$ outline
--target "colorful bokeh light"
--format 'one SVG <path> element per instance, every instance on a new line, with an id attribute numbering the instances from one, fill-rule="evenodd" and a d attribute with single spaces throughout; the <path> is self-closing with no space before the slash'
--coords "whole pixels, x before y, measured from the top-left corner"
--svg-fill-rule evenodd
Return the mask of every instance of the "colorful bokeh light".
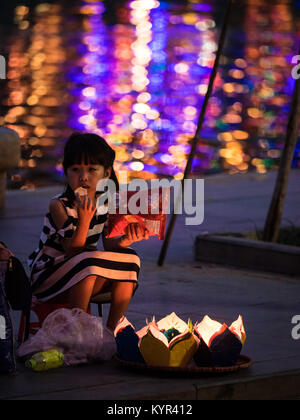
<path id="1" fill-rule="evenodd" d="M 116 170 L 128 170 L 131 176 L 149 179 L 167 175 L 181 180 L 212 69 L 218 45 L 220 18 L 225 9 L 215 0 L 187 0 L 181 3 L 153 0 L 136 0 L 120 2 L 117 13 L 119 19 L 113 24 L 106 22 L 107 3 L 102 1 L 84 0 L 76 1 L 66 10 L 60 2 L 42 3 L 31 11 L 25 6 L 18 6 L 15 11 L 15 21 L 18 28 L 7 41 L 8 67 L 6 88 L 1 94 L 0 124 L 18 130 L 22 144 L 22 157 L 19 169 L 12 174 L 11 186 L 26 188 L 63 181 L 61 161 L 64 142 L 72 131 L 89 131 L 104 136 L 116 151 Z M 231 173 L 253 170 L 262 173 L 277 167 L 284 143 L 294 81 L 291 76 L 291 58 L 296 52 L 300 23 L 295 11 L 299 5 L 287 1 L 269 6 L 267 0 L 246 0 L 244 6 L 236 5 L 235 16 L 240 15 L 240 25 L 231 28 L 197 149 L 192 171 L 195 176 L 224 171 Z M 299 143 L 292 165 L 300 166 Z"/>

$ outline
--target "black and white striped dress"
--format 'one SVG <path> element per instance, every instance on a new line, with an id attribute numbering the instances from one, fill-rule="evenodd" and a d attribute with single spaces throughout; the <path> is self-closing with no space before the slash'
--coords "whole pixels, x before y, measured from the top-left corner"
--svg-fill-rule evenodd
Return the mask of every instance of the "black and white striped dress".
<path id="1" fill-rule="evenodd" d="M 140 267 L 140 260 L 136 252 L 130 248 L 120 248 L 117 252 L 92 250 L 87 249 L 69 258 L 65 253 L 61 243 L 61 239 L 66 238 L 71 238 L 75 230 L 78 223 L 78 217 L 76 209 L 72 207 L 71 202 L 65 194 L 54 197 L 60 200 L 64 207 L 68 216 L 67 221 L 61 229 L 57 229 L 50 213 L 45 216 L 44 224 L 39 243 L 39 247 L 35 252 L 31 254 L 28 261 L 31 272 L 31 277 L 33 293 L 39 301 L 47 301 L 70 288 L 90 275 L 95 275 L 100 276 L 112 281 L 118 281 L 135 283 L 137 286 Z M 96 248 L 99 240 L 104 229 L 107 218 L 107 210 L 97 211 L 91 221 L 85 246 Z"/>

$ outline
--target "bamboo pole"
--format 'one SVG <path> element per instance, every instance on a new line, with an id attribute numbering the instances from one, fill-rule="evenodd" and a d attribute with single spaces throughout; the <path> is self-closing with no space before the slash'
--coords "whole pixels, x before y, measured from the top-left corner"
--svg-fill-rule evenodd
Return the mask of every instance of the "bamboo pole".
<path id="1" fill-rule="evenodd" d="M 229 27 L 232 7 L 235 0 L 229 0 L 221 33 L 220 37 L 219 44 L 213 69 L 210 78 L 209 84 L 201 110 L 195 135 L 191 143 L 192 147 L 189 155 L 187 163 L 182 181 L 182 187 L 181 191 L 184 192 L 184 180 L 187 179 L 190 174 L 193 161 L 196 153 L 196 149 L 203 125 L 205 118 L 208 105 L 213 89 L 214 84 L 217 74 L 218 69 L 226 38 L 227 32 Z M 161 266 L 163 265 L 174 227 L 177 219 L 177 215 L 174 210 L 167 230 L 165 239 L 159 256 L 158 265 Z M 182 200 L 182 194 L 180 194 L 175 205 L 175 210 L 178 205 L 180 200 Z"/>
<path id="2" fill-rule="evenodd" d="M 263 241 L 270 242 L 275 242 L 277 241 L 280 230 L 285 199 L 287 191 L 288 183 L 292 161 L 299 134 L 300 116 L 300 79 L 296 80 L 288 125 L 286 139 L 281 159 L 274 191 L 268 213 L 264 229 L 263 237 Z"/>

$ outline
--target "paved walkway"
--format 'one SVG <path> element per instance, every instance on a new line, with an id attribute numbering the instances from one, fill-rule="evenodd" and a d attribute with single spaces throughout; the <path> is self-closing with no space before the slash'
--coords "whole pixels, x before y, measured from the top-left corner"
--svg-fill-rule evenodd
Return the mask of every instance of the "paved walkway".
<path id="1" fill-rule="evenodd" d="M 200 226 L 188 227 L 184 225 L 184 215 L 178 218 L 172 241 L 164 266 L 159 268 L 156 263 L 162 244 L 155 238 L 135 246 L 141 257 L 143 263 L 140 280 L 140 287 L 131 304 L 127 317 L 139 329 L 144 325 L 145 319 L 156 315 L 157 320 L 174 311 L 186 321 L 190 316 L 193 322 L 200 321 L 206 313 L 221 322 L 231 323 L 240 313 L 243 317 L 248 338 L 243 352 L 255 361 L 251 369 L 228 375 L 192 377 L 173 377 L 165 375 L 150 375 L 143 372 L 133 372 L 122 369 L 114 362 L 69 368 L 64 368 L 40 374 L 28 371 L 21 364 L 15 377 L 0 376 L 0 399 L 159 399 L 202 399 L 293 398 L 299 396 L 300 374 L 299 342 L 292 339 L 292 317 L 300 312 L 300 278 L 203 264 L 193 261 L 193 245 L 195 236 L 200 232 L 207 231 L 212 233 L 219 232 L 252 230 L 263 226 L 274 187 L 275 173 L 264 175 L 254 174 L 210 177 L 205 182 L 205 222 Z M 37 246 L 43 216 L 50 198 L 62 189 L 54 187 L 33 191 L 14 191 L 8 193 L 6 209 L 0 216 L 1 239 L 24 261 L 29 253 Z M 284 224 L 300 224 L 300 171 L 292 171 L 284 213 Z M 18 313 L 14 313 L 14 325 L 18 326 Z M 107 316 L 108 305 L 103 316 Z"/>

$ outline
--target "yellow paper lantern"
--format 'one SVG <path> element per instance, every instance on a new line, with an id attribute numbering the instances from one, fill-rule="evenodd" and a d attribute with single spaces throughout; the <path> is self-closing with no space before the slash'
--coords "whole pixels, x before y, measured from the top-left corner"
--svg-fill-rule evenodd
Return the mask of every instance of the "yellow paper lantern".
<path id="1" fill-rule="evenodd" d="M 141 353 L 146 363 L 147 364 L 152 366 L 173 367 L 186 367 L 192 359 L 197 350 L 198 345 L 196 339 L 191 330 L 188 324 L 182 321 L 174 312 L 161 320 L 156 325 L 153 321 L 147 328 L 143 328 L 143 334 L 145 334 L 140 340 L 139 345 Z M 168 332 L 176 332 L 174 337 L 167 337 Z"/>

